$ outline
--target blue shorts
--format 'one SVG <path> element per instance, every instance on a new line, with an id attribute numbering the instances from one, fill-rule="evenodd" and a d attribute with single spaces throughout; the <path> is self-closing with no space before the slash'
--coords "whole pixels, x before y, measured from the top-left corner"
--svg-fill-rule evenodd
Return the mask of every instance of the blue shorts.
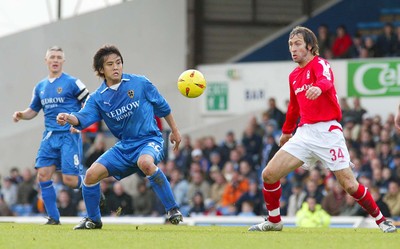
<path id="1" fill-rule="evenodd" d="M 63 132 L 55 131 L 51 132 L 45 131 L 40 146 L 36 159 L 35 168 L 48 167 L 54 165 L 56 166 L 56 170 L 60 171 L 64 174 L 69 175 L 79 175 L 82 170 L 81 158 L 82 156 L 82 142 L 80 133 L 72 133 L 69 131 L 61 131 Z"/>
<path id="2" fill-rule="evenodd" d="M 115 179 L 120 180 L 130 175 L 137 173 L 144 177 L 145 175 L 139 168 L 137 164 L 138 158 L 142 155 L 146 154 L 152 156 L 156 165 L 164 158 L 163 143 L 163 138 L 154 137 L 152 138 L 143 140 L 139 142 L 125 141 L 121 141 L 116 144 L 95 161 L 105 166 L 108 170 L 109 176 L 113 176 Z"/>

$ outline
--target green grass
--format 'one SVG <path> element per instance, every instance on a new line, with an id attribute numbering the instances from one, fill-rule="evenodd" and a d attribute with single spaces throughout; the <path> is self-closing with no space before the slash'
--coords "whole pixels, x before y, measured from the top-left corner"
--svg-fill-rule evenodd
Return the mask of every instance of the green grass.
<path id="1" fill-rule="evenodd" d="M 0 248 L 12 249 L 35 248 L 45 249 L 49 248 L 56 249 L 62 248 L 69 249 L 103 248 L 112 249 L 128 248 L 155 249 L 170 248 L 174 249 L 217 248 L 233 248 L 254 249 L 258 248 L 269 249 L 283 248 L 288 249 L 311 249 L 315 248 L 322 249 L 347 249 L 359 249 L 399 248 L 400 242 L 400 234 L 384 234 L 378 229 L 346 229 L 332 228 L 318 229 L 286 228 L 281 232 L 248 232 L 246 227 L 206 226 L 197 226 L 147 225 L 125 225 L 105 224 L 101 230 L 72 230 L 73 225 L 67 224 L 59 226 L 47 226 L 39 224 L 0 223 Z"/>

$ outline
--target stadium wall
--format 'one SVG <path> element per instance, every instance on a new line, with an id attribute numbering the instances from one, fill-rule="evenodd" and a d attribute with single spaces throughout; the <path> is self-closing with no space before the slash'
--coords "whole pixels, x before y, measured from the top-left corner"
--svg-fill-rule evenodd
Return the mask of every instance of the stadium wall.
<path id="1" fill-rule="evenodd" d="M 92 68 L 92 57 L 99 47 L 105 44 L 116 44 L 124 57 L 124 72 L 146 75 L 168 99 L 176 98 L 179 94 L 176 89 L 176 80 L 180 73 L 186 69 L 186 37 L 187 29 L 186 0 L 167 1 L 161 0 L 134 0 L 93 12 L 63 20 L 5 37 L 0 39 L 0 49 L 3 58 L 0 62 L 1 89 L 0 94 L 0 101 L 2 109 L 0 123 L 0 176 L 8 175 L 10 168 L 14 166 L 21 168 L 33 166 L 43 127 L 43 117 L 42 112 L 35 119 L 14 124 L 12 120 L 12 113 L 17 110 L 24 110 L 29 104 L 33 87 L 40 80 L 47 75 L 47 69 L 44 63 L 45 50 L 52 45 L 59 45 L 65 50 L 66 56 L 65 71 L 80 78 L 87 86 L 90 91 L 94 91 L 101 81 L 94 75 Z M 196 109 L 195 102 L 186 102 L 184 106 L 176 101 L 171 103 L 175 112 L 187 113 L 186 109 Z M 177 122 L 181 124 L 189 123 L 190 119 L 177 116 Z"/>

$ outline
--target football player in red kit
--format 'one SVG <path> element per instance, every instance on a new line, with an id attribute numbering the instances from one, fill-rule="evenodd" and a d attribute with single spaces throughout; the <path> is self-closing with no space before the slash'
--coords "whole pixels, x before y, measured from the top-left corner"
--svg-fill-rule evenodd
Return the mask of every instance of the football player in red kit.
<path id="1" fill-rule="evenodd" d="M 345 191 L 356 199 L 359 204 L 373 217 L 381 230 L 386 233 L 396 232 L 396 227 L 384 217 L 367 188 L 357 182 L 350 167 L 351 162 L 340 122 L 342 115 L 334 85 L 334 77 L 329 63 L 319 56 L 319 49 L 316 35 L 306 27 L 296 27 L 290 32 L 288 45 L 292 58 L 298 65 L 289 76 L 290 94 L 290 99 L 280 142 L 281 149 L 275 155 L 267 165 L 262 172 L 263 184 L 263 194 L 268 212 L 268 217 L 264 222 L 250 227 L 248 231 L 281 231 L 283 227 L 280 214 L 280 199 L 282 191 L 280 179 L 301 166 L 306 168 L 311 167 L 319 160 L 325 168 L 331 170 Z M 296 128 L 296 133 L 292 135 Z M 297 125 L 299 116 L 300 120 Z"/>

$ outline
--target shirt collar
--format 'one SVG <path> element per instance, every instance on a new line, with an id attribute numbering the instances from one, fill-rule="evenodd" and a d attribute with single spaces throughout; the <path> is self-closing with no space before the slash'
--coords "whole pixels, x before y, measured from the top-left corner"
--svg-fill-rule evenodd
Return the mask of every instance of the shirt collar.
<path id="1" fill-rule="evenodd" d="M 103 83 L 103 88 L 100 93 L 102 94 L 103 93 L 107 91 L 108 89 L 116 91 L 122 83 L 126 81 L 130 81 L 130 79 L 126 77 L 123 76 L 125 76 L 123 73 L 122 77 L 121 82 L 115 85 L 113 85 L 110 87 L 107 86 L 104 80 Z"/>

